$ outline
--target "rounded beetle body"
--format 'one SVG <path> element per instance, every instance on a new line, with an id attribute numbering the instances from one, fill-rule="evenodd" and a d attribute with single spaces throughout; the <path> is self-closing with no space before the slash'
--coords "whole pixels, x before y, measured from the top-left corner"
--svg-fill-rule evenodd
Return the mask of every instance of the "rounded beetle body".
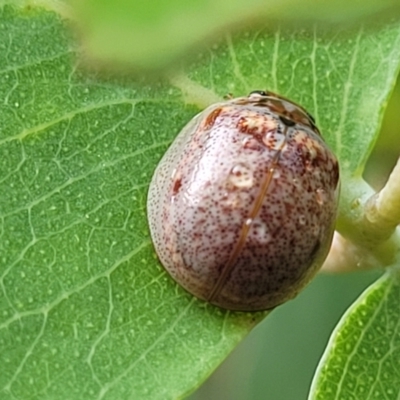
<path id="1" fill-rule="evenodd" d="M 296 295 L 310 280 L 322 264 L 329 250 L 333 234 L 338 202 L 339 182 L 339 169 L 337 160 L 322 139 L 313 119 L 303 108 L 284 98 L 269 92 L 256 91 L 245 97 L 238 98 L 212 105 L 192 119 L 182 130 L 159 163 L 150 186 L 148 198 L 148 214 L 152 239 L 161 262 L 172 277 L 190 293 L 219 307 L 234 310 L 251 311 L 271 309 Z"/>

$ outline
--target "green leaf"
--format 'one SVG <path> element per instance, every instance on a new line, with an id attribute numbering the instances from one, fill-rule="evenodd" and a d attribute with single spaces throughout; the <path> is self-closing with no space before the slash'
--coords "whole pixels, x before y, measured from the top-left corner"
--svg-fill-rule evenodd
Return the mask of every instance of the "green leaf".
<path id="1" fill-rule="evenodd" d="M 320 2 L 316 0 L 222 0 L 207 1 L 201 0 L 171 0 L 167 2 L 154 1 L 98 0 L 75 0 L 76 15 L 85 39 L 85 45 L 96 61 L 108 64 L 121 63 L 142 69 L 158 69 L 168 65 L 173 67 L 173 62 L 202 40 L 210 40 L 226 31 L 227 27 L 248 25 L 259 27 L 279 21 L 289 23 L 301 21 L 320 21 L 334 23 L 352 22 L 356 20 L 368 18 L 375 20 L 378 16 L 390 17 L 400 14 L 400 4 L 394 0 L 365 0 L 361 2 L 341 0 Z"/>
<path id="2" fill-rule="evenodd" d="M 227 312 L 198 301 L 181 289 L 167 276 L 154 255 L 148 231 L 145 206 L 148 184 L 158 160 L 182 126 L 203 107 L 230 92 L 241 96 L 254 89 L 273 89 L 303 104 L 315 114 L 329 143 L 336 149 L 346 171 L 353 172 L 363 164 L 379 125 L 381 109 L 389 94 L 398 69 L 400 27 L 397 22 L 374 31 L 361 29 L 341 35 L 324 33 L 318 31 L 289 33 L 260 30 L 229 36 L 199 56 L 191 67 L 157 83 L 150 83 L 129 78 L 105 78 L 86 71 L 80 64 L 75 42 L 64 22 L 55 14 L 32 6 L 24 8 L 3 7 L 0 12 L 0 118 L 0 283 L 0 398 L 43 399 L 65 398 L 82 399 L 177 398 L 197 387 L 264 315 Z"/>
<path id="3" fill-rule="evenodd" d="M 342 318 L 331 338 L 317 371 L 310 394 L 310 399 L 328 400 L 333 399 L 388 399 L 397 399 L 400 385 L 400 342 L 399 331 L 400 311 L 399 307 L 400 289 L 398 272 L 387 274 L 365 291 Z"/>

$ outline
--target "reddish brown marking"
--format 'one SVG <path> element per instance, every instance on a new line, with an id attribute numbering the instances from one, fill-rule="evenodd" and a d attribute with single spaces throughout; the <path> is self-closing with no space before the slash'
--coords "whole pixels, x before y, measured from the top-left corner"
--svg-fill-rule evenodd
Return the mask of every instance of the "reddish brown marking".
<path id="1" fill-rule="evenodd" d="M 252 137 L 250 137 L 244 141 L 243 142 L 243 148 L 245 149 L 257 151 L 261 151 L 262 149 L 264 147 L 260 145 L 260 141 L 256 141 L 258 140 Z"/>
<path id="2" fill-rule="evenodd" d="M 277 127 L 275 122 L 272 126 L 268 126 L 269 120 L 260 115 L 253 115 L 249 117 L 241 117 L 236 125 L 240 133 L 243 133 L 254 136 L 259 142 L 261 140 L 261 136 L 271 130 L 275 130 Z"/>
<path id="3" fill-rule="evenodd" d="M 183 179 L 179 178 L 175 180 L 174 183 L 172 190 L 172 193 L 174 197 L 179 191 L 182 185 L 182 180 Z"/>
<path id="4" fill-rule="evenodd" d="M 205 129 L 211 129 L 213 125 L 214 125 L 217 118 L 221 113 L 222 112 L 222 108 L 218 108 L 214 110 L 205 118 L 204 125 Z"/>
<path id="5" fill-rule="evenodd" d="M 274 120 L 258 115 L 257 116 L 243 117 L 240 118 L 237 123 L 237 128 L 239 132 L 248 135 L 252 137 L 245 141 L 243 147 L 248 148 L 254 150 L 260 150 L 266 146 L 265 139 L 264 141 L 265 135 L 269 132 L 274 132 L 277 128 L 277 124 Z"/>
<path id="6" fill-rule="evenodd" d="M 240 117 L 238 121 L 237 126 L 238 130 L 242 133 L 247 133 L 247 129 L 245 128 L 247 128 L 245 124 L 246 118 L 242 117 Z"/>
<path id="7" fill-rule="evenodd" d="M 249 117 L 241 117 L 238 122 L 237 125 L 238 130 L 242 133 L 247 134 L 254 136 L 257 140 L 261 140 L 261 135 L 262 133 L 266 133 L 267 129 L 266 124 L 263 123 L 265 119 L 260 116 L 253 116 Z M 254 123 L 257 117 L 259 123 Z"/>
<path id="8" fill-rule="evenodd" d="M 292 212 L 294 208 L 294 205 L 292 204 L 290 204 L 286 202 L 282 203 L 284 204 L 284 208 L 285 208 L 286 215 L 291 215 Z"/>

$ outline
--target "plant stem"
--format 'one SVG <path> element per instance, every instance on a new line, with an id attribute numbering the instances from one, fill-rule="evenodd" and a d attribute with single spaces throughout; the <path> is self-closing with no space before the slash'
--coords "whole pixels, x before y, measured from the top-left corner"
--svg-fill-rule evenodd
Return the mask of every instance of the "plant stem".
<path id="1" fill-rule="evenodd" d="M 371 263 L 370 257 L 366 260 L 359 247 L 346 239 L 337 232 L 335 232 L 329 254 L 322 267 L 322 271 L 330 273 L 333 272 L 349 272 L 362 266 L 363 270 L 374 266 L 373 260 Z"/>
<path id="2" fill-rule="evenodd" d="M 335 232 L 329 254 L 328 255 L 321 269 L 322 272 L 331 273 L 343 273 L 358 270 L 364 270 L 376 268 L 382 268 L 395 263 L 394 256 L 397 254 L 396 249 L 398 249 L 398 242 L 397 237 L 385 242 L 385 243 L 372 250 L 368 249 L 363 246 L 358 245 L 342 236 L 339 232 Z"/>
<path id="3" fill-rule="evenodd" d="M 345 203 L 351 206 L 342 209 L 337 225 L 337 229 L 340 233 L 335 233 L 330 252 L 321 270 L 328 272 L 344 272 L 362 269 L 385 267 L 396 264 L 400 261 L 400 229 L 396 227 L 400 224 L 400 158 L 381 192 L 376 193 L 360 178 L 350 178 L 347 183 Z"/>
<path id="4" fill-rule="evenodd" d="M 399 159 L 386 184 L 380 192 L 370 198 L 365 206 L 364 223 L 366 231 L 368 232 L 369 236 L 374 237 L 375 241 L 383 241 L 389 238 L 393 233 L 400 221 L 400 159 Z"/>

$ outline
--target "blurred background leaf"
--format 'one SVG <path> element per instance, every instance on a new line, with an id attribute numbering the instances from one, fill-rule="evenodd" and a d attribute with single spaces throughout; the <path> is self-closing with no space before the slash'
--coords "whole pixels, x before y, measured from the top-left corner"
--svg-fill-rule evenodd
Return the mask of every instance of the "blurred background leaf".
<path id="1" fill-rule="evenodd" d="M 106 0 L 72 0 L 78 25 L 83 36 L 86 50 L 95 64 L 126 66 L 148 72 L 168 66 L 174 68 L 174 62 L 181 58 L 190 50 L 189 54 L 195 55 L 193 48 L 205 40 L 214 42 L 216 37 L 223 36 L 226 31 L 246 27 L 262 27 L 276 23 L 285 24 L 319 22 L 337 24 L 336 30 L 343 30 L 343 24 L 347 25 L 361 21 L 391 18 L 395 15 L 400 15 L 400 3 L 396 0 L 372 0 L 354 1 L 338 0 L 334 1 L 302 0 L 174 0 L 163 2 L 157 0 L 143 1 L 115 0 L 111 2 Z"/>

